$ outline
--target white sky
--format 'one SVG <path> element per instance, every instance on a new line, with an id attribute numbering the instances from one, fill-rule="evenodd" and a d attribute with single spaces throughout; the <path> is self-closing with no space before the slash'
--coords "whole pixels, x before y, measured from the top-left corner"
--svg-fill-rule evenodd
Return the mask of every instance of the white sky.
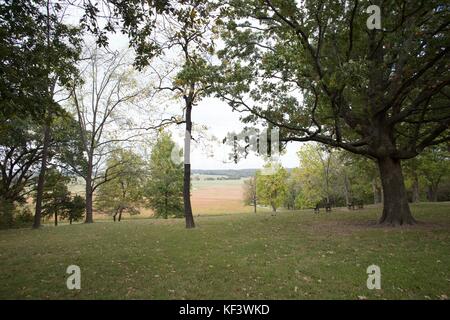
<path id="1" fill-rule="evenodd" d="M 226 137 L 228 132 L 239 132 L 243 129 L 244 125 L 239 119 L 239 114 L 232 111 L 230 107 L 224 102 L 215 98 L 206 98 L 200 102 L 198 106 L 194 107 L 192 113 L 192 120 L 195 125 L 206 125 L 208 128 L 208 134 L 217 137 L 220 143 L 209 143 L 210 148 L 209 153 L 205 148 L 193 143 L 193 147 L 191 150 L 191 164 L 193 169 L 230 169 L 261 168 L 265 161 L 259 156 L 251 154 L 245 159 L 240 160 L 236 165 L 234 162 L 228 163 L 223 163 L 226 158 L 227 150 L 220 142 Z M 282 165 L 290 168 L 298 166 L 298 158 L 296 154 L 300 144 L 291 143 L 287 146 L 286 153 L 280 157 Z M 178 132 L 179 137 L 174 136 L 179 145 L 183 145 L 181 136 L 182 132 Z M 196 138 L 195 132 L 192 138 Z"/>

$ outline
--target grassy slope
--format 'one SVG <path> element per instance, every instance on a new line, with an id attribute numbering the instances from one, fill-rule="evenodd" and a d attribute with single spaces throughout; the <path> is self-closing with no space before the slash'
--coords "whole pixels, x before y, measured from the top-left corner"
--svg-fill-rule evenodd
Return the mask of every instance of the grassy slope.
<path id="1" fill-rule="evenodd" d="M 363 211 L 323 213 L 316 217 L 311 211 L 281 213 L 274 217 L 267 213 L 201 217 L 196 220 L 199 228 L 185 231 L 183 220 L 135 220 L 118 223 L 100 222 L 90 225 L 46 227 L 41 230 L 9 230 L 0 232 L 0 298 L 77 298 L 116 299 L 127 298 L 160 299 L 183 298 L 280 299 L 341 298 L 356 299 L 360 296 L 371 298 L 398 298 L 439 299 L 450 295 L 450 204 L 423 204 L 413 207 L 416 218 L 426 223 L 412 228 L 381 228 L 372 225 L 379 214 L 379 209 L 367 209 Z M 82 280 L 82 291 L 69 291 L 65 285 L 66 277 L 65 270 L 70 263 L 81 266 Z M 381 290 L 367 290 L 366 285 L 366 268 L 371 264 L 380 265 L 382 275 Z"/>

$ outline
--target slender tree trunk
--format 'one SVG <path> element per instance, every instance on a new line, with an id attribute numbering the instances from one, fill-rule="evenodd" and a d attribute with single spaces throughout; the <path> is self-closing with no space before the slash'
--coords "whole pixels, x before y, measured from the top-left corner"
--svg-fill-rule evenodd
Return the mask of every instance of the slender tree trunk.
<path id="1" fill-rule="evenodd" d="M 419 183 L 419 182 L 418 178 L 417 173 L 414 173 L 413 181 L 412 192 L 412 202 L 414 202 L 415 203 L 420 201 Z"/>
<path id="2" fill-rule="evenodd" d="M 54 225 L 57 226 L 58 224 L 58 218 L 57 213 L 55 210 L 54 219 Z"/>
<path id="3" fill-rule="evenodd" d="M 119 221 L 120 223 L 122 216 L 123 208 L 121 208 L 119 212 L 118 222 Z"/>
<path id="4" fill-rule="evenodd" d="M 252 189 L 253 199 L 254 213 L 257 213 L 257 187 L 256 189 L 257 178 L 256 173 L 255 176 L 251 179 L 253 179 L 253 186 L 252 184 L 253 191 Z"/>
<path id="5" fill-rule="evenodd" d="M 438 188 L 436 184 L 433 183 L 429 185 L 428 188 L 427 196 L 429 201 L 433 202 L 437 202 L 437 190 Z"/>
<path id="6" fill-rule="evenodd" d="M 379 186 L 378 185 L 377 181 L 375 178 L 372 180 L 372 184 L 373 194 L 374 204 L 378 204 L 378 203 L 382 202 L 382 193 Z"/>
<path id="7" fill-rule="evenodd" d="M 41 226 L 42 208 L 42 203 L 45 181 L 45 177 L 47 165 L 48 154 L 51 132 L 50 124 L 47 122 L 44 128 L 44 135 L 42 155 L 40 172 L 39 174 L 37 187 L 36 198 L 36 202 L 34 220 L 33 228 L 38 228 Z"/>
<path id="8" fill-rule="evenodd" d="M 164 218 L 167 219 L 168 217 L 168 195 L 166 190 L 164 198 Z"/>
<path id="9" fill-rule="evenodd" d="M 347 174 L 344 169 L 344 186 L 346 202 L 346 205 L 349 206 L 351 201 L 350 189 L 350 185 L 349 180 Z"/>
<path id="10" fill-rule="evenodd" d="M 192 104 L 187 100 L 186 115 L 186 127 L 184 149 L 184 179 L 183 192 L 184 208 L 184 212 L 186 223 L 186 228 L 195 228 L 194 218 L 193 217 L 190 196 L 191 175 L 190 152 L 191 135 L 192 127 L 191 114 L 192 108 Z"/>
<path id="11" fill-rule="evenodd" d="M 382 182 L 384 199 L 382 216 L 379 221 L 380 224 L 396 225 L 411 224 L 415 224 L 416 222 L 411 213 L 408 202 L 400 160 L 387 157 L 385 158 L 378 159 L 378 164 Z"/>
<path id="12" fill-rule="evenodd" d="M 88 166 L 87 170 L 85 190 L 86 190 L 86 214 L 85 223 L 93 223 L 93 203 L 92 172 L 92 157 L 89 157 L 88 162 Z"/>

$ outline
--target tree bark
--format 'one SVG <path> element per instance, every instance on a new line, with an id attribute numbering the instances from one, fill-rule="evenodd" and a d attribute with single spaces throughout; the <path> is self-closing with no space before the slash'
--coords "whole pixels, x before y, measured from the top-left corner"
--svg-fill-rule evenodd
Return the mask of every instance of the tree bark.
<path id="1" fill-rule="evenodd" d="M 186 229 L 195 228 L 194 218 L 193 217 L 191 204 L 190 197 L 191 173 L 190 154 L 190 147 L 192 126 L 191 115 L 192 108 L 192 104 L 187 100 L 186 107 L 186 124 L 184 156 L 184 177 L 183 192 L 184 208 L 184 212 L 186 224 Z M 186 99 L 189 100 L 189 98 Z"/>
<path id="2" fill-rule="evenodd" d="M 92 172 L 92 157 L 89 157 L 88 164 L 87 173 L 85 182 L 86 182 L 85 188 L 86 192 L 86 216 L 85 223 L 93 223 L 93 203 Z"/>
<path id="3" fill-rule="evenodd" d="M 167 219 L 168 219 L 168 195 L 166 190 L 165 194 L 164 203 L 164 218 Z"/>
<path id="4" fill-rule="evenodd" d="M 58 221 L 57 212 L 55 212 L 54 215 L 54 225 L 57 226 L 58 225 Z"/>
<path id="5" fill-rule="evenodd" d="M 379 223 L 393 226 L 407 224 L 415 224 L 416 222 L 411 213 L 408 202 L 400 160 L 387 157 L 378 159 L 378 165 L 383 188 L 383 212 L 381 217 Z"/>
<path id="6" fill-rule="evenodd" d="M 51 129 L 49 123 L 47 122 L 44 128 L 44 135 L 42 155 L 40 172 L 39 174 L 37 187 L 36 200 L 35 212 L 34 219 L 33 228 L 38 228 L 41 226 L 42 208 L 42 202 L 44 190 L 46 169 L 47 167 L 48 152 L 50 140 L 51 133 Z"/>

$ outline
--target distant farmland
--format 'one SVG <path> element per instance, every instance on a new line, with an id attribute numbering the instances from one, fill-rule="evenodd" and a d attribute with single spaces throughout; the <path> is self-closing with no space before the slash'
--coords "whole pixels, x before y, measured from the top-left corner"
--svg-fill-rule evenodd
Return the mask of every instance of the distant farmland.
<path id="1" fill-rule="evenodd" d="M 194 216 L 245 213 L 249 213 L 253 212 L 253 207 L 244 205 L 243 196 L 243 186 L 244 180 L 249 178 L 244 178 L 229 180 L 216 180 L 227 178 L 226 175 L 193 174 L 192 179 L 192 195 L 191 199 Z M 84 186 L 79 182 L 70 185 L 71 191 L 84 196 Z M 142 208 L 140 214 L 130 218 L 140 218 L 149 217 L 153 214 L 150 209 Z M 111 219 L 106 215 L 97 213 L 95 215 L 96 219 Z M 129 215 L 125 214 L 123 219 L 130 219 Z M 258 208 L 259 212 L 267 209 L 262 208 Z"/>
<path id="2" fill-rule="evenodd" d="M 245 206 L 243 200 L 243 183 L 244 179 L 240 179 L 238 180 L 193 180 L 192 203 L 193 211 L 195 215 L 215 214 L 234 213 L 239 213 L 252 212 L 252 208 L 249 206 Z"/>

